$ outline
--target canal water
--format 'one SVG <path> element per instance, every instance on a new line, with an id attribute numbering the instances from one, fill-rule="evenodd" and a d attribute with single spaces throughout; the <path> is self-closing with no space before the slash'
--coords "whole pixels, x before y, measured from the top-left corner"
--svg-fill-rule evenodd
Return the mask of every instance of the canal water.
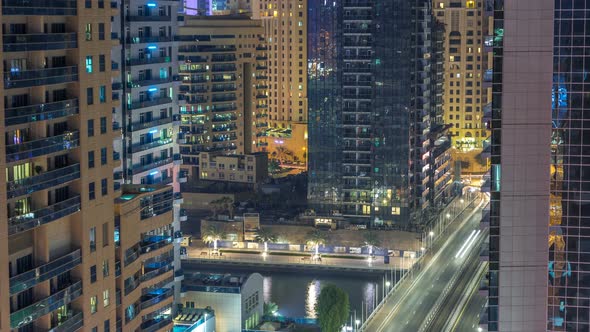
<path id="1" fill-rule="evenodd" d="M 251 273 L 257 272 L 263 275 L 263 292 L 264 302 L 273 302 L 278 305 L 280 315 L 291 318 L 316 318 L 315 306 L 322 287 L 328 284 L 334 284 L 349 294 L 349 299 L 351 312 L 356 311 L 360 318 L 361 311 L 372 310 L 376 291 L 381 292 L 382 280 L 380 276 L 341 276 L 336 272 L 332 274 L 316 274 L 312 271 L 302 271 L 298 273 L 269 272 L 251 271 Z M 243 274 L 248 272 L 223 269 L 208 269 L 199 271 L 205 273 L 234 273 Z M 189 273 L 198 271 L 188 270 Z"/>

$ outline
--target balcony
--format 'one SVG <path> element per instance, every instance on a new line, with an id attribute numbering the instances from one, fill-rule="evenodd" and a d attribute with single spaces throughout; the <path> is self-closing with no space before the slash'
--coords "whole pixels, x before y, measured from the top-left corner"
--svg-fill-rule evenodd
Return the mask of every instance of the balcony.
<path id="1" fill-rule="evenodd" d="M 61 317 L 61 321 L 57 321 L 56 326 L 52 328 L 47 332 L 70 332 L 79 330 L 83 325 L 83 312 L 72 313 L 71 315 L 68 311 L 68 315 L 64 317 L 64 316 Z"/>
<path id="2" fill-rule="evenodd" d="M 216 105 L 212 107 L 212 112 L 226 112 L 233 111 L 237 110 L 237 106 L 232 104 L 233 105 Z"/>
<path id="3" fill-rule="evenodd" d="M 81 200 L 79 195 L 70 198 L 47 207 L 30 212 L 26 214 L 8 218 L 8 229 L 9 235 L 13 235 L 22 232 L 47 224 L 51 222 L 80 211 Z"/>
<path id="4" fill-rule="evenodd" d="M 5 34 L 3 37 L 3 52 L 23 52 L 36 51 L 59 50 L 77 48 L 77 34 L 74 32 L 70 33 L 48 33 L 26 34 Z"/>
<path id="5" fill-rule="evenodd" d="M 188 172 L 184 171 L 180 171 L 178 177 L 178 182 L 181 183 L 186 183 L 188 180 Z"/>
<path id="6" fill-rule="evenodd" d="M 2 15 L 43 16 L 73 16 L 77 15 L 77 0 L 2 0 Z"/>
<path id="7" fill-rule="evenodd" d="M 164 247 L 172 243 L 172 238 L 168 236 L 153 236 L 147 241 L 140 243 L 139 247 L 142 254 L 145 254 L 150 252 Z"/>
<path id="8" fill-rule="evenodd" d="M 77 298 L 82 294 L 82 284 L 81 280 L 76 282 L 29 306 L 15 312 L 10 315 L 10 324 L 11 328 L 15 329 L 23 326 L 71 302 Z"/>
<path id="9" fill-rule="evenodd" d="M 163 328 L 172 324 L 172 320 L 170 316 L 165 318 L 158 318 L 149 320 L 142 323 L 140 327 L 140 331 L 143 332 L 153 332 L 161 330 Z"/>
<path id="10" fill-rule="evenodd" d="M 176 194 L 175 192 L 173 196 L 174 198 L 174 204 L 182 204 L 183 202 L 183 198 L 181 193 L 180 192 L 176 192 Z"/>
<path id="11" fill-rule="evenodd" d="M 141 296 L 140 301 L 140 310 L 144 310 L 152 306 L 162 302 L 171 297 L 174 292 L 173 288 L 169 288 L 167 289 L 156 289 L 151 291 L 147 294 Z"/>
<path id="12" fill-rule="evenodd" d="M 150 43 L 171 42 L 174 40 L 171 36 L 134 36 L 136 37 L 131 37 L 126 39 L 126 42 L 132 44 Z"/>
<path id="13" fill-rule="evenodd" d="M 182 165 L 183 162 L 181 154 L 178 153 L 173 155 L 173 159 L 174 165 Z"/>
<path id="14" fill-rule="evenodd" d="M 131 132 L 150 128 L 162 125 L 171 123 L 174 119 L 171 117 L 166 117 L 168 118 L 153 119 L 149 121 L 144 122 L 134 123 L 128 125 L 128 131 L 132 131 Z"/>
<path id="15" fill-rule="evenodd" d="M 39 86 L 74 82 L 78 80 L 78 66 L 71 66 L 69 67 L 63 67 L 40 69 L 21 71 L 4 72 L 4 85 L 6 89 Z"/>
<path id="16" fill-rule="evenodd" d="M 129 59 L 126 61 L 127 65 L 133 66 L 138 65 L 154 64 L 167 63 L 171 62 L 171 58 L 169 57 L 151 57 L 147 58 L 141 58 Z"/>
<path id="17" fill-rule="evenodd" d="M 135 109 L 139 109 L 154 106 L 162 105 L 172 103 L 172 98 L 166 97 L 161 97 L 163 98 L 151 99 L 153 100 L 137 101 L 133 102 L 127 107 L 132 110 Z"/>
<path id="18" fill-rule="evenodd" d="M 184 280 L 184 271 L 181 269 L 179 269 L 174 272 L 174 279 L 176 282 L 180 282 Z"/>
<path id="19" fill-rule="evenodd" d="M 127 16 L 127 20 L 131 22 L 167 22 L 171 21 L 171 16 L 163 16 L 156 15 L 152 16 Z"/>
<path id="20" fill-rule="evenodd" d="M 141 78 L 127 83 L 127 87 L 130 88 L 135 88 L 148 86 L 155 85 L 171 83 L 171 82 L 175 81 L 174 77 L 166 77 L 166 78 L 144 79 Z"/>
<path id="21" fill-rule="evenodd" d="M 80 248 L 70 253 L 38 267 L 10 278 L 10 294 L 13 295 L 23 291 L 72 269 L 81 263 L 81 253 Z"/>
<path id="22" fill-rule="evenodd" d="M 167 158 L 163 159 L 157 159 L 150 163 L 142 165 L 143 164 L 137 164 L 133 165 L 131 171 L 133 175 L 139 174 L 139 173 L 151 170 L 158 167 L 170 164 L 173 162 L 173 158 Z"/>
<path id="23" fill-rule="evenodd" d="M 43 190 L 69 182 L 80 178 L 80 164 L 79 163 L 45 172 L 39 175 L 13 181 L 7 182 L 7 196 L 9 199 L 25 195 L 28 195 L 38 191 Z"/>
<path id="24" fill-rule="evenodd" d="M 164 139 L 160 139 L 150 142 L 133 144 L 129 149 L 130 153 L 134 153 L 143 151 L 163 146 L 169 144 L 173 143 L 173 139 L 171 138 L 162 138 Z"/>
<path id="25" fill-rule="evenodd" d="M 138 279 L 140 283 L 146 282 L 154 278 L 162 275 L 165 273 L 173 270 L 173 266 L 171 262 L 167 262 L 167 265 L 162 266 L 158 268 L 145 272 L 146 270 L 144 272 Z"/>
<path id="26" fill-rule="evenodd" d="M 20 107 L 8 108 L 5 111 L 5 125 L 7 126 L 40 121 L 57 119 L 74 115 L 79 113 L 78 103 L 78 99 L 71 99 L 62 101 L 25 106 Z"/>

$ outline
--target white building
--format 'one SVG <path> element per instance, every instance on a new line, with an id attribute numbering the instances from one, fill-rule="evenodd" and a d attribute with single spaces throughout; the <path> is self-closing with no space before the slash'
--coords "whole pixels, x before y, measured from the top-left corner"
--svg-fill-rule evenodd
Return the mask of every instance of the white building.
<path id="1" fill-rule="evenodd" d="M 250 275 L 228 275 L 196 273 L 192 275 L 186 275 L 183 284 L 182 302 L 184 306 L 190 308 L 211 307 L 215 313 L 216 319 L 216 332 L 240 332 L 244 329 L 253 329 L 260 323 L 263 313 L 263 276 L 256 272 Z"/>

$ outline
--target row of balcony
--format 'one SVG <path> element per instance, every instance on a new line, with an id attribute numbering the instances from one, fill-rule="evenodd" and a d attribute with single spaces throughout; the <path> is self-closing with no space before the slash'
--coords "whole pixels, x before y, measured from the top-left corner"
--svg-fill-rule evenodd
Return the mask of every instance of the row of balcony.
<path id="1" fill-rule="evenodd" d="M 160 97 L 162 98 L 157 98 L 149 100 L 139 101 L 132 102 L 132 103 L 128 105 L 128 108 L 132 110 L 161 105 L 172 103 L 172 98 L 168 97 Z"/>
<path id="2" fill-rule="evenodd" d="M 77 15 L 77 0 L 2 0 L 2 15 L 8 15 L 53 16 L 57 15 L 66 16 L 73 16 Z"/>
<path id="3" fill-rule="evenodd" d="M 142 58 L 138 58 L 128 59 L 126 60 L 126 64 L 130 66 L 141 65 L 152 64 L 167 63 L 171 62 L 171 58 L 169 57 L 146 57 Z"/>
<path id="4" fill-rule="evenodd" d="M 74 268 L 81 263 L 81 250 L 78 249 L 70 253 L 40 266 L 10 278 L 10 294 L 13 295 L 35 286 L 40 283 L 55 277 Z"/>
<path id="5" fill-rule="evenodd" d="M 46 189 L 72 181 L 80 178 L 80 164 L 77 163 L 72 165 L 57 169 L 45 172 L 41 174 L 22 179 L 7 182 L 7 196 L 9 199 L 25 195 L 29 195 L 35 192 Z"/>
<path id="6" fill-rule="evenodd" d="M 8 126 L 34 122 L 48 120 L 57 119 L 77 114 L 79 113 L 78 103 L 78 99 L 71 99 L 62 101 L 10 108 L 5 109 L 5 125 Z"/>
<path id="7" fill-rule="evenodd" d="M 150 79 L 140 78 L 127 83 L 127 87 L 130 88 L 134 88 L 154 85 L 172 83 L 170 82 L 178 81 L 180 77 L 176 76 L 171 76 L 173 77 L 158 78 L 154 78 Z"/>
<path id="8" fill-rule="evenodd" d="M 141 130 L 158 126 L 171 123 L 176 121 L 180 121 L 179 115 L 175 115 L 172 117 L 168 117 L 164 118 L 154 119 L 150 121 L 135 123 L 129 124 L 128 127 L 128 131 L 132 131 L 130 132 Z"/>
<path id="9" fill-rule="evenodd" d="M 143 151 L 163 146 L 169 144 L 173 143 L 173 139 L 171 138 L 162 138 L 150 142 L 138 143 L 134 144 L 129 147 L 129 153 L 134 153 Z"/>
<path id="10" fill-rule="evenodd" d="M 51 222 L 80 211 L 81 203 L 81 199 L 79 195 L 54 204 L 22 215 L 10 217 L 8 220 L 8 229 L 9 235 L 13 235 L 47 224 Z"/>
<path id="11" fill-rule="evenodd" d="M 78 47 L 77 38 L 77 33 L 73 32 L 67 33 L 44 33 L 22 34 L 7 34 L 3 35 L 3 52 L 19 52 L 40 51 L 55 50 L 72 49 Z"/>
<path id="12" fill-rule="evenodd" d="M 74 82 L 78 80 L 78 66 L 71 66 L 67 67 L 43 68 L 32 70 L 18 71 L 20 70 L 13 70 L 9 72 L 4 72 L 4 87 L 7 89 L 29 87 Z"/>
<path id="13" fill-rule="evenodd" d="M 79 143 L 79 131 L 72 131 L 61 135 L 53 136 L 32 141 L 25 142 L 20 144 L 6 145 L 6 158 L 7 162 L 13 162 L 41 156 L 78 147 Z"/>
<path id="14" fill-rule="evenodd" d="M 15 329 L 22 327 L 39 318 L 71 302 L 79 297 L 82 293 L 82 281 L 77 281 L 58 291 L 54 291 L 51 295 L 44 298 L 27 307 L 16 311 L 10 314 L 10 324 L 11 328 Z"/>

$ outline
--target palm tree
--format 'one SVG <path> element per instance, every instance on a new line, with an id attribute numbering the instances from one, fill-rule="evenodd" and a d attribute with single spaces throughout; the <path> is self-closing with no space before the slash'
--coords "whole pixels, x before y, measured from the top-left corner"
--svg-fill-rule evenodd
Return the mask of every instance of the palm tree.
<path id="1" fill-rule="evenodd" d="M 373 249 L 374 247 L 378 247 L 380 245 L 380 241 L 376 233 L 371 231 L 369 232 L 364 233 L 364 241 L 365 245 L 369 248 L 369 257 L 373 257 Z"/>
<path id="2" fill-rule="evenodd" d="M 326 233 L 319 230 L 315 230 L 308 233 L 306 239 L 307 237 L 307 245 L 315 247 L 315 257 L 319 256 L 319 246 L 325 244 L 327 239 L 327 235 Z"/>
<path id="3" fill-rule="evenodd" d="M 217 251 L 217 243 L 218 241 L 223 239 L 226 237 L 226 233 L 215 226 L 211 225 L 204 230 L 202 237 L 204 243 L 209 244 L 213 242 L 214 246 L 214 251 Z"/>
<path id="4" fill-rule="evenodd" d="M 268 230 L 267 229 L 259 228 L 257 231 L 257 236 L 256 234 L 255 240 L 259 243 L 264 243 L 264 253 L 268 252 L 267 242 L 276 242 L 277 238 L 275 234 Z"/>

